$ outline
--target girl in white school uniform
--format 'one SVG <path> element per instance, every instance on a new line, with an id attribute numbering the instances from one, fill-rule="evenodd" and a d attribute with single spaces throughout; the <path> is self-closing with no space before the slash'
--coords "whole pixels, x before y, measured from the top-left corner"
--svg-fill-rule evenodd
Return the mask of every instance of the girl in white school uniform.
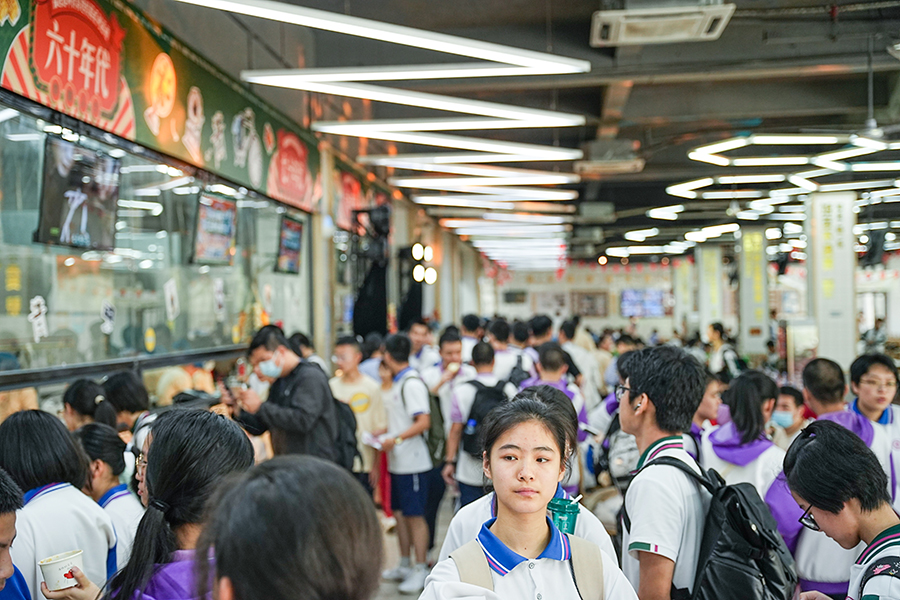
<path id="1" fill-rule="evenodd" d="M 439 555 L 439 561 L 448 558 L 452 552 L 476 538 L 483 523 L 497 516 L 497 494 L 490 493 L 461 508 L 452 518 Z M 554 386 L 542 385 L 524 390 L 514 397 L 513 401 L 524 399 L 538 400 L 563 411 L 571 422 L 571 432 L 577 431 L 578 417 L 574 407 L 566 394 Z M 610 536 L 600 520 L 583 505 L 579 505 L 579 514 L 576 520 L 575 535 L 596 544 L 611 557 L 616 556 Z M 577 437 L 573 437 L 567 441 L 570 454 L 566 459 L 567 464 L 571 463 L 571 449 L 577 445 Z M 570 498 L 559 484 L 554 497 L 561 498 Z"/>
<path id="2" fill-rule="evenodd" d="M 88 423 L 74 432 L 74 436 L 80 443 L 90 460 L 90 485 L 86 487 L 86 491 L 104 510 L 111 518 L 118 538 L 117 551 L 117 568 L 122 568 L 127 562 L 130 556 L 137 528 L 144 513 L 144 509 L 137 497 L 129 491 L 127 485 L 119 482 L 119 475 L 125 470 L 125 443 L 111 426 L 98 423 Z"/>
<path id="3" fill-rule="evenodd" d="M 725 395 L 724 401 L 730 408 L 731 422 L 704 433 L 702 438 L 700 461 L 703 470 L 713 468 L 731 485 L 738 483 L 751 483 L 768 506 L 790 551 L 794 552 L 801 527 L 798 521 L 799 514 L 781 475 L 785 451 L 776 446 L 766 435 L 765 427 L 771 417 L 779 390 L 775 382 L 761 371 L 751 370 L 743 373 L 732 382 Z"/>
<path id="4" fill-rule="evenodd" d="M 111 518 L 99 505 L 81 491 L 88 479 L 84 455 L 60 420 L 45 412 L 34 410 L 14 413 L 0 425 L 0 467 L 7 471 L 25 493 L 25 507 L 17 512 L 17 537 L 11 549 L 12 560 L 23 574 L 32 598 L 41 598 L 41 584 L 43 578 L 37 562 L 54 555 L 73 550 L 82 550 L 84 571 L 92 581 L 105 582 L 117 569 L 116 536 Z"/>
<path id="5" fill-rule="evenodd" d="M 429 576 L 420 600 L 456 599 L 517 600 L 523 598 L 563 600 L 578 600 L 597 580 L 576 584 L 573 565 L 589 555 L 598 579 L 602 579 L 604 599 L 636 600 L 636 594 L 612 558 L 591 543 L 561 533 L 547 516 L 547 508 L 565 474 L 568 441 L 573 435 L 570 421 L 563 412 L 534 399 L 521 399 L 503 405 L 494 410 L 485 424 L 483 465 L 485 474 L 493 483 L 497 500 L 497 516 L 483 524 L 472 546 L 467 545 L 436 565 Z M 480 565 L 483 556 L 484 579 L 478 583 L 462 580 L 460 565 L 465 552 L 468 559 L 474 554 Z"/>
<path id="6" fill-rule="evenodd" d="M 849 551 L 863 541 L 867 546 L 850 570 L 847 600 L 900 600 L 900 519 L 891 506 L 887 476 L 875 455 L 856 434 L 833 422 L 817 421 L 806 427 L 790 447 L 784 461 L 784 472 L 793 497 L 802 512 L 801 521 L 804 526 L 816 531 L 822 531 Z M 800 600 L 829 600 L 829 596 L 819 591 L 801 593 Z"/>

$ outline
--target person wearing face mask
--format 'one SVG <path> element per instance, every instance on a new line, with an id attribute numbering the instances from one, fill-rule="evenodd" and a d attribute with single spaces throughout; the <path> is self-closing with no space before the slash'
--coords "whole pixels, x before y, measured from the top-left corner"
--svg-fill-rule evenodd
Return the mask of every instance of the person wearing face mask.
<path id="1" fill-rule="evenodd" d="M 804 401 L 803 394 L 795 388 L 790 386 L 781 386 L 770 423 L 770 434 L 775 444 L 786 451 L 797 437 L 802 429 L 815 419 L 804 418 Z"/>
<path id="2" fill-rule="evenodd" d="M 239 391 L 234 416 L 251 434 L 260 435 L 267 430 L 271 434 L 274 455 L 293 454 L 307 454 L 333 461 L 337 459 L 335 448 L 339 426 L 338 415 L 326 375 L 316 364 L 303 360 L 293 351 L 280 328 L 266 325 L 256 333 L 249 346 L 248 356 L 255 373 L 260 379 L 272 383 L 265 403 L 252 389 Z"/>

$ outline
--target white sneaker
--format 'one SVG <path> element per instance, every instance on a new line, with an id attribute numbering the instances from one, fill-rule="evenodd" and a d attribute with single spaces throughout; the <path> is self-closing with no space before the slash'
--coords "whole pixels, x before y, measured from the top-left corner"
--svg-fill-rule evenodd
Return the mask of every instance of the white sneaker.
<path id="1" fill-rule="evenodd" d="M 409 575 L 398 587 L 398 591 L 403 594 L 420 594 L 424 589 L 424 584 L 429 572 L 427 568 L 420 566 L 415 566 Z"/>
<path id="2" fill-rule="evenodd" d="M 402 582 L 408 578 L 413 571 L 412 567 L 398 566 L 392 569 L 383 571 L 382 576 L 383 580 Z"/>

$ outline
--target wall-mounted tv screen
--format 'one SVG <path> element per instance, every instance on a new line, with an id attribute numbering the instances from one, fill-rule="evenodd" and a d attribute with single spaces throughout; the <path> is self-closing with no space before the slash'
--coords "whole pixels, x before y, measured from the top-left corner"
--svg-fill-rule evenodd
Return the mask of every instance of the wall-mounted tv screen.
<path id="1" fill-rule="evenodd" d="M 34 238 L 35 242 L 96 250 L 111 250 L 115 248 L 116 212 L 118 197 L 120 160 L 57 137 L 48 137 L 45 144 L 44 164 L 39 223 Z"/>
<path id="2" fill-rule="evenodd" d="M 279 248 L 276 266 L 276 271 L 286 273 L 299 274 L 300 270 L 303 227 L 303 223 L 284 214 L 281 223 Z"/>
<path id="3" fill-rule="evenodd" d="M 620 302 L 620 312 L 623 317 L 665 317 L 664 291 L 656 289 L 627 289 L 622 291 Z"/>
<path id="4" fill-rule="evenodd" d="M 204 192 L 200 195 L 195 238 L 193 261 L 197 263 L 209 264 L 230 265 L 234 256 L 236 235 L 237 206 L 235 201 L 227 198 Z"/>

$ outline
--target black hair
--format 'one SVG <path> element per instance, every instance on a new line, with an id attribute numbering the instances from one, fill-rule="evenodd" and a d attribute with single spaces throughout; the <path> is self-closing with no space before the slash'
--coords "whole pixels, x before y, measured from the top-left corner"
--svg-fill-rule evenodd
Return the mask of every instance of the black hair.
<path id="1" fill-rule="evenodd" d="M 567 364 L 566 358 L 565 354 L 560 345 L 554 342 L 547 342 L 538 347 L 539 362 L 543 370 L 557 371 Z"/>
<path id="2" fill-rule="evenodd" d="M 629 355 L 625 365 L 628 375 L 629 397 L 633 403 L 641 394 L 646 394 L 655 407 L 657 427 L 666 432 L 675 433 L 687 431 L 705 393 L 707 383 L 704 368 L 694 357 L 685 351 L 676 347 L 664 345 L 639 350 Z"/>
<path id="3" fill-rule="evenodd" d="M 802 372 L 802 380 L 804 388 L 817 400 L 826 404 L 842 403 L 846 388 L 844 372 L 838 363 L 826 358 L 816 358 L 807 363 Z"/>
<path id="4" fill-rule="evenodd" d="M 129 561 L 112 579 L 105 597 L 125 600 L 141 596 L 144 588 L 158 566 L 170 562 L 172 553 L 177 550 L 175 528 L 185 524 L 202 523 L 204 506 L 224 477 L 233 472 L 246 470 L 253 464 L 254 456 L 252 445 L 243 430 L 234 422 L 209 411 L 184 409 L 164 413 L 153 423 L 153 439 L 148 458 L 145 479 L 150 505 L 140 521 Z"/>
<path id="5" fill-rule="evenodd" d="M 117 411 L 110 401 L 106 400 L 104 389 L 100 384 L 88 379 L 80 379 L 72 383 L 66 390 L 63 396 L 63 403 L 71 406 L 74 411 L 82 416 L 89 417 L 95 422 L 115 427 Z"/>
<path id="6" fill-rule="evenodd" d="M 784 395 L 792 397 L 796 407 L 801 407 L 804 403 L 804 399 L 801 391 L 797 389 L 792 386 L 782 386 L 779 390 L 779 395 Z"/>
<path id="7" fill-rule="evenodd" d="M 637 343 L 637 341 L 632 335 L 622 333 L 616 340 L 616 345 L 623 344 L 621 345 L 635 346 Z"/>
<path id="8" fill-rule="evenodd" d="M 406 331 L 411 331 L 413 326 L 422 326 L 431 331 L 430 325 L 422 318 L 417 318 L 410 323 Z"/>
<path id="9" fill-rule="evenodd" d="M 766 344 L 768 349 L 769 348 L 775 349 L 775 342 L 771 340 L 769 340 Z"/>
<path id="10" fill-rule="evenodd" d="M 497 319 L 492 321 L 488 329 L 489 333 L 493 335 L 497 340 L 506 343 L 509 339 L 511 331 L 508 322 L 502 319 Z"/>
<path id="11" fill-rule="evenodd" d="M 715 322 L 709 325 L 714 331 L 718 333 L 720 337 L 724 340 L 726 336 L 725 335 L 725 330 L 723 324 L 720 322 Z"/>
<path id="12" fill-rule="evenodd" d="M 4 469 L 21 489 L 27 491 L 53 483 L 66 482 L 81 490 L 88 480 L 87 458 L 58 418 L 40 410 L 28 410 L 14 413 L 0 424 L 0 468 Z"/>
<path id="13" fill-rule="evenodd" d="M 461 342 L 461 338 L 458 331 L 454 328 L 452 329 L 448 327 L 442 334 L 439 339 L 439 348 L 443 348 L 444 344 L 451 343 Z"/>
<path id="14" fill-rule="evenodd" d="M 383 344 L 383 337 L 377 332 L 371 332 L 365 336 L 361 349 L 363 353 L 364 359 L 368 359 L 376 352 L 380 350 Z"/>
<path id="15" fill-rule="evenodd" d="M 635 350 L 631 350 L 623 353 L 616 358 L 616 370 L 621 381 L 625 381 L 629 378 L 628 361 L 634 356 L 637 351 Z"/>
<path id="16" fill-rule="evenodd" d="M 896 379 L 898 379 L 898 371 L 893 359 L 883 354 L 876 353 L 862 355 L 856 358 L 851 365 L 850 370 L 850 377 L 853 384 L 859 385 L 861 379 L 869 370 L 873 365 L 880 365 L 890 370 Z"/>
<path id="17" fill-rule="evenodd" d="M 268 325 L 259 329 L 254 335 L 248 347 L 247 354 L 249 356 L 258 348 L 262 347 L 269 351 L 273 352 L 281 346 L 291 349 L 290 343 L 285 336 L 283 331 L 280 327 L 273 325 Z"/>
<path id="18" fill-rule="evenodd" d="M 358 338 L 354 336 L 344 336 L 337 339 L 336 342 L 335 347 L 346 346 L 352 346 L 358 351 L 362 352 L 362 348 Z"/>
<path id="19" fill-rule="evenodd" d="M 574 320 L 564 321 L 560 327 L 560 332 L 564 334 L 567 339 L 571 341 L 575 336 L 577 325 Z"/>
<path id="20" fill-rule="evenodd" d="M 330 462 L 308 456 L 282 456 L 258 465 L 222 487 L 211 502 L 208 521 L 198 545 L 198 556 L 214 555 L 215 578 L 230 578 L 236 600 L 294 600 L 299 594 L 306 600 L 368 600 L 379 588 L 383 548 L 381 528 L 372 507 L 371 499 L 347 471 Z M 208 597 L 210 561 L 199 561 L 199 598 Z"/>
<path id="21" fill-rule="evenodd" d="M 412 349 L 411 343 L 408 337 L 402 334 L 392 334 L 387 337 L 384 344 L 385 352 L 395 361 L 399 363 L 405 363 L 409 361 L 409 357 Z"/>
<path id="22" fill-rule="evenodd" d="M 314 346 L 309 338 L 304 333 L 296 332 L 287 339 L 287 347 L 299 356 L 302 356 L 302 350 L 306 348 L 314 351 Z"/>
<path id="23" fill-rule="evenodd" d="M 520 393 L 513 401 L 501 404 L 492 410 L 487 416 L 483 424 L 483 431 L 482 438 L 484 451 L 489 458 L 493 446 L 502 435 L 511 429 L 523 423 L 531 421 L 536 421 L 545 426 L 550 433 L 556 443 L 560 453 L 561 464 L 565 465 L 571 424 L 562 411 L 552 408 L 544 402 L 535 397 L 530 389 Z M 529 398 L 526 394 L 532 394 Z"/>
<path id="24" fill-rule="evenodd" d="M 145 387 L 139 376 L 134 371 L 121 371 L 108 377 L 103 386 L 105 398 L 111 403 L 117 412 L 139 413 L 149 410 L 150 405 L 149 396 Z"/>
<path id="25" fill-rule="evenodd" d="M 534 398 L 561 412 L 566 417 L 566 436 L 569 446 L 569 451 L 573 452 L 578 445 L 578 438 L 579 424 L 577 412 L 570 398 L 561 390 L 553 386 L 544 384 L 527 388 L 514 397 L 513 401 L 524 398 Z"/>
<path id="26" fill-rule="evenodd" d="M 528 324 L 522 321 L 515 321 L 512 326 L 512 335 L 518 344 L 523 344 L 528 341 L 530 334 Z"/>
<path id="27" fill-rule="evenodd" d="M 495 354 L 491 345 L 485 342 L 477 342 L 472 350 L 472 362 L 474 366 L 486 366 L 493 363 Z"/>
<path id="28" fill-rule="evenodd" d="M 4 470 L 0 468 L 0 515 L 12 513 L 24 507 L 23 492 L 10 475 Z"/>
<path id="29" fill-rule="evenodd" d="M 533 335 L 536 337 L 542 337 L 548 333 L 551 329 L 553 324 L 551 319 L 546 315 L 537 315 L 531 319 L 529 325 Z"/>
<path id="30" fill-rule="evenodd" d="M 715 374 L 707 368 L 705 368 L 706 383 L 707 387 L 710 383 L 717 382 L 721 382 L 721 379 Z"/>
<path id="31" fill-rule="evenodd" d="M 747 370 L 733 380 L 723 396 L 723 402 L 729 406 L 732 420 L 736 428 L 741 434 L 741 444 L 748 444 L 764 435 L 766 423 L 762 413 L 762 405 L 770 399 L 777 399 L 779 392 L 779 388 L 773 380 L 761 371 L 755 370 Z"/>
<path id="32" fill-rule="evenodd" d="M 110 466 L 112 474 L 118 476 L 124 471 L 126 466 L 124 455 L 127 446 L 113 427 L 95 422 L 86 424 L 74 432 L 73 436 L 80 444 L 91 461 L 100 460 Z"/>
<path id="33" fill-rule="evenodd" d="M 481 326 L 481 322 L 478 316 L 474 314 L 468 314 L 463 316 L 461 320 L 462 327 L 469 332 L 474 332 Z"/>
<path id="34" fill-rule="evenodd" d="M 834 514 L 839 513 L 847 501 L 854 498 L 858 500 L 863 511 L 870 512 L 891 503 L 888 478 L 877 457 L 855 433 L 836 423 L 825 420 L 812 422 L 803 430 L 787 451 L 783 464 L 783 468 L 789 488 L 798 496 L 811 505 Z"/>

